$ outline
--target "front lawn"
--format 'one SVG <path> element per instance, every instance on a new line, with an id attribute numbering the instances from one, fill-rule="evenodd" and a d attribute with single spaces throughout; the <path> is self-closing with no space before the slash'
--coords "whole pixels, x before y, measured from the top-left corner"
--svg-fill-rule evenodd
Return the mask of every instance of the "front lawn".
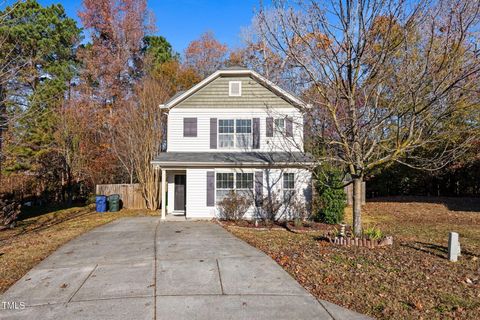
<path id="1" fill-rule="evenodd" d="M 89 206 L 85 207 L 78 207 L 54 211 L 23 220 L 19 222 L 17 228 L 0 231 L 0 294 L 5 291 L 25 274 L 33 267 L 62 245 L 75 237 L 96 227 L 122 217 L 145 215 L 149 214 L 153 215 L 158 213 L 141 210 L 122 210 L 119 212 L 96 213 L 94 207 Z"/>
<path id="2" fill-rule="evenodd" d="M 337 246 L 318 240 L 318 234 L 298 234 L 285 230 L 260 231 L 247 228 L 226 227 L 229 231 L 270 255 L 308 290 L 315 296 L 380 319 L 443 319 L 447 318 L 468 319 L 478 319 L 480 312 L 480 206 L 478 199 L 440 199 L 442 203 L 432 202 L 428 199 L 410 198 L 404 199 L 396 198 L 370 202 L 364 208 L 364 216 L 365 226 L 376 225 L 387 234 L 394 236 L 394 247 L 370 249 L 354 247 L 349 248 Z M 450 263 L 446 257 L 449 230 L 459 232 L 463 255 L 457 263 Z"/>

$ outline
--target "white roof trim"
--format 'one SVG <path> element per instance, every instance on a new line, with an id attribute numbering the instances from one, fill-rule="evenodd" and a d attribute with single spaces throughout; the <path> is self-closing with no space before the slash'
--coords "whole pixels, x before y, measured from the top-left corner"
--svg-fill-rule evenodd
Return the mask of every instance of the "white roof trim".
<path id="1" fill-rule="evenodd" d="M 230 163 L 222 162 L 187 162 L 159 161 L 153 160 L 149 163 L 155 166 L 166 167 L 177 167 L 181 168 L 190 167 L 208 168 L 213 167 L 217 167 L 221 168 L 226 167 L 250 167 L 254 168 L 267 167 L 276 167 L 299 168 L 303 168 L 315 165 L 315 162 L 277 162 L 273 163 L 251 162 L 234 162 Z"/>
<path id="2" fill-rule="evenodd" d="M 251 76 L 257 80 L 262 84 L 266 85 L 270 89 L 276 92 L 291 102 L 301 107 L 311 107 L 300 99 L 284 90 L 269 80 L 252 70 L 244 69 L 246 70 L 219 70 L 209 76 L 191 88 L 168 103 L 159 105 L 160 108 L 170 109 L 202 88 L 218 77 L 224 75 L 247 75 Z"/>

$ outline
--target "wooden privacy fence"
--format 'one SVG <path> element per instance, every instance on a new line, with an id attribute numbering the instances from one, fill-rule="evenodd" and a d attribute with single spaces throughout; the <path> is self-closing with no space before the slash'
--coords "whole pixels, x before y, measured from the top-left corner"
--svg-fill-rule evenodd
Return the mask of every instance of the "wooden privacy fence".
<path id="1" fill-rule="evenodd" d="M 140 184 L 104 184 L 100 185 L 96 185 L 96 195 L 106 195 L 119 194 L 122 201 L 122 207 L 130 209 L 146 209 L 146 203 L 143 197 L 141 188 Z"/>

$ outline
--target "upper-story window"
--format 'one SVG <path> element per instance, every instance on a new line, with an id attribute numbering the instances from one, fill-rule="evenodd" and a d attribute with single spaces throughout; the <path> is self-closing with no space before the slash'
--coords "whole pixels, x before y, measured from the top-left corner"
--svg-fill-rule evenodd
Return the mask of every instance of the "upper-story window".
<path id="1" fill-rule="evenodd" d="M 252 145 L 252 119 L 220 119 L 218 122 L 218 142 L 219 148 L 250 148 Z"/>
<path id="2" fill-rule="evenodd" d="M 247 148 L 251 147 L 252 143 L 252 120 L 250 119 L 237 119 L 236 122 L 236 147 L 239 148 Z"/>
<path id="3" fill-rule="evenodd" d="M 242 82 L 240 81 L 229 81 L 229 96 L 237 96 L 237 97 L 242 95 Z"/>
<path id="4" fill-rule="evenodd" d="M 285 132 L 285 119 L 283 118 L 276 118 L 274 122 L 275 132 L 282 134 L 286 133 Z"/>
<path id="5" fill-rule="evenodd" d="M 234 132 L 235 134 L 234 125 L 234 120 L 232 119 L 220 119 L 218 122 L 219 144 L 219 148 L 233 148 L 234 146 Z"/>

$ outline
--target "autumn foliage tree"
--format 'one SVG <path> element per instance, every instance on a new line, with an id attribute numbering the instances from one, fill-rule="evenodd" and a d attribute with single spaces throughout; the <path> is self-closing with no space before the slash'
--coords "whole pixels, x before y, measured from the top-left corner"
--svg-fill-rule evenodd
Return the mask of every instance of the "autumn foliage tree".
<path id="1" fill-rule="evenodd" d="M 130 100 L 134 99 L 134 87 L 143 74 L 143 63 L 146 44 L 144 40 L 146 35 L 152 28 L 150 17 L 145 0 L 102 0 L 98 1 L 84 0 L 82 8 L 78 15 L 90 36 L 90 42 L 78 51 L 82 64 L 80 75 L 81 82 L 78 89 L 80 100 L 79 106 L 91 109 L 84 112 L 92 116 L 92 125 L 86 129 L 92 131 L 90 136 L 95 139 L 83 143 L 90 143 L 89 148 L 96 151 L 98 163 L 116 170 L 117 179 L 125 176 L 131 183 L 134 179 L 134 169 L 132 161 L 125 153 L 117 138 L 118 134 L 119 112 L 128 106 Z"/>
<path id="2" fill-rule="evenodd" d="M 224 65 L 227 58 L 228 47 L 217 40 L 212 32 L 206 32 L 200 36 L 200 38 L 191 42 L 185 50 L 185 64 L 195 70 L 203 79 L 219 69 Z"/>
<path id="3" fill-rule="evenodd" d="M 355 235 L 362 233 L 361 213 L 361 182 L 375 169 L 395 162 L 430 170 L 439 169 L 463 153 L 477 137 L 478 123 L 468 119 L 472 108 L 478 108 L 478 83 L 480 68 L 478 51 L 479 1 L 460 0 L 411 3 L 406 1 L 388 0 L 333 0 L 301 2 L 295 6 L 286 1 L 273 1 L 273 9 L 259 12 L 258 35 L 281 58 L 302 81 L 297 86 L 313 106 L 307 112 L 310 116 L 310 131 L 306 133 L 312 143 L 310 148 L 319 163 L 328 162 L 345 170 L 353 180 L 354 191 L 353 218 Z"/>

